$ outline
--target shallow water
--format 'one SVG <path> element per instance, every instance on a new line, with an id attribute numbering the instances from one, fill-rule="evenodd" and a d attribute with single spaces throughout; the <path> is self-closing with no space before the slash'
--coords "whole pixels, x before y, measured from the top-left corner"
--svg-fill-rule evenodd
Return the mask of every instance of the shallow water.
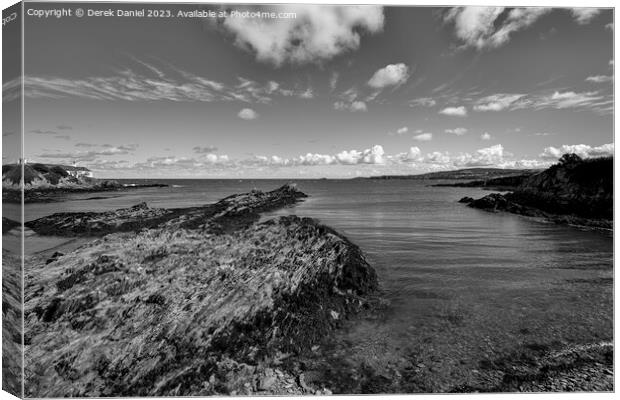
<path id="1" fill-rule="evenodd" d="M 401 391 L 448 391 L 458 385 L 477 383 L 483 378 L 479 371 L 485 360 L 494 360 L 533 345 L 554 346 L 612 340 L 613 294 L 613 241 L 612 234 L 546 223 L 514 215 L 475 210 L 457 202 L 463 196 L 480 197 L 487 192 L 474 188 L 429 187 L 421 181 L 297 180 L 298 188 L 310 195 L 306 201 L 290 208 L 267 214 L 263 218 L 289 214 L 314 217 L 342 232 L 361 248 L 377 272 L 382 296 L 389 304 L 378 311 L 345 325 L 329 348 L 320 350 L 316 358 L 334 357 L 352 368 L 368 367 L 392 377 L 396 371 L 412 370 L 411 376 L 402 378 Z M 26 205 L 26 221 L 59 211 L 101 211 L 130 206 L 145 200 L 151 207 L 184 207 L 214 202 L 225 196 L 255 188 L 271 191 L 285 181 L 206 181 L 173 181 L 174 187 L 141 189 L 124 192 L 70 195 L 65 202 Z M 385 385 L 368 391 L 390 391 Z M 347 382 L 341 382 L 340 391 L 347 391 Z M 28 235 L 26 245 L 31 241 L 37 238 Z M 101 195 L 107 199 L 87 200 Z"/>

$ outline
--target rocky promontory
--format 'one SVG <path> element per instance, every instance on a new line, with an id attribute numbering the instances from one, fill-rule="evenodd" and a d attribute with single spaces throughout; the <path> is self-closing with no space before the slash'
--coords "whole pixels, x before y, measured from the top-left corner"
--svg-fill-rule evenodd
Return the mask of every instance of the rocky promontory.
<path id="1" fill-rule="evenodd" d="M 122 184 L 117 181 L 93 178 L 89 170 L 81 167 L 35 163 L 23 165 L 19 164 L 11 164 L 3 165 L 2 175 L 3 195 L 3 202 L 14 203 L 21 203 L 23 194 L 24 203 L 49 202 L 58 201 L 58 196 L 62 194 L 117 191 L 128 189 L 155 187 L 165 187 L 169 185 L 158 183 Z M 20 186 L 23 175 L 23 188 Z"/>
<path id="2" fill-rule="evenodd" d="M 574 154 L 566 154 L 561 158 L 560 162 L 541 172 L 528 177 L 513 191 L 505 194 L 493 193 L 476 200 L 468 197 L 459 200 L 471 207 L 491 211 L 504 211 L 527 216 L 544 218 L 552 222 L 608 229 L 613 229 L 613 158 L 609 157 L 589 159 L 582 159 Z"/>
<path id="3" fill-rule="evenodd" d="M 33 225 L 33 230 L 49 223 L 48 233 L 76 235 L 91 223 L 97 227 L 89 232 L 110 233 L 66 254 L 57 253 L 49 260 L 33 257 L 25 277 L 26 395 L 34 397 L 83 396 L 140 396 L 242 394 L 310 394 L 302 376 L 284 361 L 310 350 L 352 313 L 367 305 L 366 296 L 377 287 L 376 275 L 359 248 L 338 232 L 310 218 L 280 217 L 258 223 L 259 213 L 299 202 L 306 195 L 289 185 L 270 192 L 257 191 L 228 197 L 212 205 L 181 210 L 150 209 L 144 205 L 114 212 L 74 216 L 59 214 Z"/>
<path id="4" fill-rule="evenodd" d="M 295 204 L 308 196 L 291 185 L 285 185 L 277 189 L 267 192 L 256 190 L 243 194 L 233 195 L 223 199 L 216 203 L 198 207 L 165 209 L 161 208 L 151 208 L 144 202 L 131 207 L 103 212 L 75 212 L 57 213 L 24 223 L 24 225 L 41 235 L 68 236 L 99 236 L 116 232 L 137 232 L 143 229 L 160 227 L 175 228 L 195 228 L 207 226 L 210 230 L 228 231 L 244 227 L 258 220 L 261 212 L 268 211 Z"/>

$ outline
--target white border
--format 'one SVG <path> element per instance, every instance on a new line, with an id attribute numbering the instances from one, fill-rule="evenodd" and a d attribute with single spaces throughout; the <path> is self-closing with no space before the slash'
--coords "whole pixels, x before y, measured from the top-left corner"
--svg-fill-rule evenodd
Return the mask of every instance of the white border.
<path id="1" fill-rule="evenodd" d="M 568 7 L 596 7 L 613 8 L 616 3 L 612 0 L 566 0 L 562 1 L 554 0 L 522 0 L 516 1 L 494 0 L 459 1 L 449 0 L 438 1 L 426 0 L 388 0 L 384 2 L 364 0 L 360 1 L 350 0 L 331 1 L 327 0 L 301 1 L 297 0 L 285 1 L 234 0 L 228 1 L 183 1 L 157 0 L 141 1 L 112 1 L 118 3 L 164 3 L 197 4 L 263 4 L 267 3 L 312 4 L 366 4 L 412 6 L 443 6 L 466 5 L 495 6 L 526 6 L 541 7 L 546 6 L 563 8 Z M 586 397 L 592 399 L 615 399 L 615 393 L 559 393 L 531 394 L 519 393 L 517 394 L 469 394 L 449 395 L 445 394 L 431 395 L 394 395 L 372 396 L 346 396 L 347 399 L 353 399 L 422 400 L 434 399 L 438 396 L 458 396 L 458 398 L 475 399 L 505 399 L 509 400 L 558 399 L 567 399 L 574 400 Z M 620 203 L 616 195 L 616 190 L 620 174 L 620 168 L 617 162 L 614 162 L 614 211 Z M 617 343 L 617 332 L 618 310 L 615 302 L 616 286 L 614 281 L 614 342 Z M 0 4 L 3 10 L 17 1 L 5 0 L 0 0 Z M 0 391 L 0 400 L 16 399 L 6 392 Z M 618 48 L 617 31 L 614 29 L 614 60 Z M 261 397 L 259 399 L 272 400 L 278 400 L 286 398 L 292 398 L 291 396 L 271 397 Z M 61 3 L 104 3 L 101 1 L 65 1 Z M 619 249 L 616 235 L 614 235 L 614 256 Z M 614 144 L 615 142 L 615 123 L 618 110 L 614 108 Z M 614 81 L 614 97 L 618 97 L 618 89 Z M 618 388 L 619 379 L 616 373 L 614 387 Z M 249 397 L 224 397 L 232 399 L 246 399 Z M 37 2 L 54 3 L 45 0 Z M 616 11 L 614 7 L 614 21 L 615 20 Z M 617 349 L 614 345 L 614 353 L 616 354 Z M 212 397 L 201 399 L 212 399 Z"/>

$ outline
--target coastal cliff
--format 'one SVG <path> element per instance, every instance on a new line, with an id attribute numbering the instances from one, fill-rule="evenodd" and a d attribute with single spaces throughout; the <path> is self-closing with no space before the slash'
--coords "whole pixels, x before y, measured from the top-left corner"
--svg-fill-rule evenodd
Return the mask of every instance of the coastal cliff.
<path id="1" fill-rule="evenodd" d="M 491 211 L 504 211 L 534 217 L 541 217 L 554 222 L 611 229 L 613 228 L 613 158 L 609 157 L 589 159 L 582 159 L 574 154 L 566 154 L 561 158 L 560 162 L 541 172 L 528 177 L 513 191 L 506 194 L 493 193 L 478 199 L 464 198 L 459 201 L 465 203 L 471 207 Z"/>
<path id="2" fill-rule="evenodd" d="M 115 223 L 120 232 L 108 234 L 67 254 L 56 253 L 48 260 L 33 258 L 25 277 L 26 290 L 25 321 L 27 395 L 36 397 L 79 396 L 146 396 L 181 395 L 313 393 L 295 371 L 287 368 L 283 360 L 308 351 L 351 314 L 368 305 L 365 296 L 377 288 L 377 276 L 358 247 L 336 231 L 310 218 L 282 217 L 258 223 L 258 213 L 296 203 L 307 196 L 290 185 L 270 192 L 257 191 L 228 197 L 213 205 L 189 209 L 153 211 L 144 205 L 115 212 L 70 217 L 66 214 L 51 216 L 44 222 L 56 226 L 49 233 L 79 234 L 86 224 L 97 224 L 99 234 L 110 233 Z M 33 228 L 44 226 L 41 220 Z"/>
<path id="3" fill-rule="evenodd" d="M 81 167 L 37 163 L 23 165 L 23 199 L 25 203 L 54 201 L 53 195 L 61 193 L 116 191 L 126 189 L 144 187 L 165 187 L 165 184 L 157 184 L 123 185 L 117 181 L 93 178 L 91 173 L 88 169 Z M 20 186 L 22 175 L 22 164 L 8 164 L 3 166 L 2 172 L 3 202 L 14 203 L 22 203 L 22 192 Z"/>

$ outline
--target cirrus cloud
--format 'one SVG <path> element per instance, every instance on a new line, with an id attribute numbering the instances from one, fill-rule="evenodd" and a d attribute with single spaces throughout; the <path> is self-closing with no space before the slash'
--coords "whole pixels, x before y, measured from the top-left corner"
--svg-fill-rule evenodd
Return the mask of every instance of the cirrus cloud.
<path id="1" fill-rule="evenodd" d="M 431 141 L 433 137 L 433 135 L 434 134 L 426 132 L 428 133 L 422 133 L 417 135 L 413 137 L 414 140 L 421 141 Z"/>
<path id="2" fill-rule="evenodd" d="M 438 113 L 449 116 L 454 116 L 463 117 L 467 116 L 467 111 L 466 107 L 462 106 L 457 106 L 459 107 L 448 107 L 443 109 Z"/>
<path id="3" fill-rule="evenodd" d="M 488 111 L 500 111 L 504 110 L 508 108 L 514 103 L 525 96 L 521 94 L 496 94 L 494 95 L 488 96 L 481 99 L 478 102 L 473 108 L 475 111 L 479 111 L 483 112 Z"/>

